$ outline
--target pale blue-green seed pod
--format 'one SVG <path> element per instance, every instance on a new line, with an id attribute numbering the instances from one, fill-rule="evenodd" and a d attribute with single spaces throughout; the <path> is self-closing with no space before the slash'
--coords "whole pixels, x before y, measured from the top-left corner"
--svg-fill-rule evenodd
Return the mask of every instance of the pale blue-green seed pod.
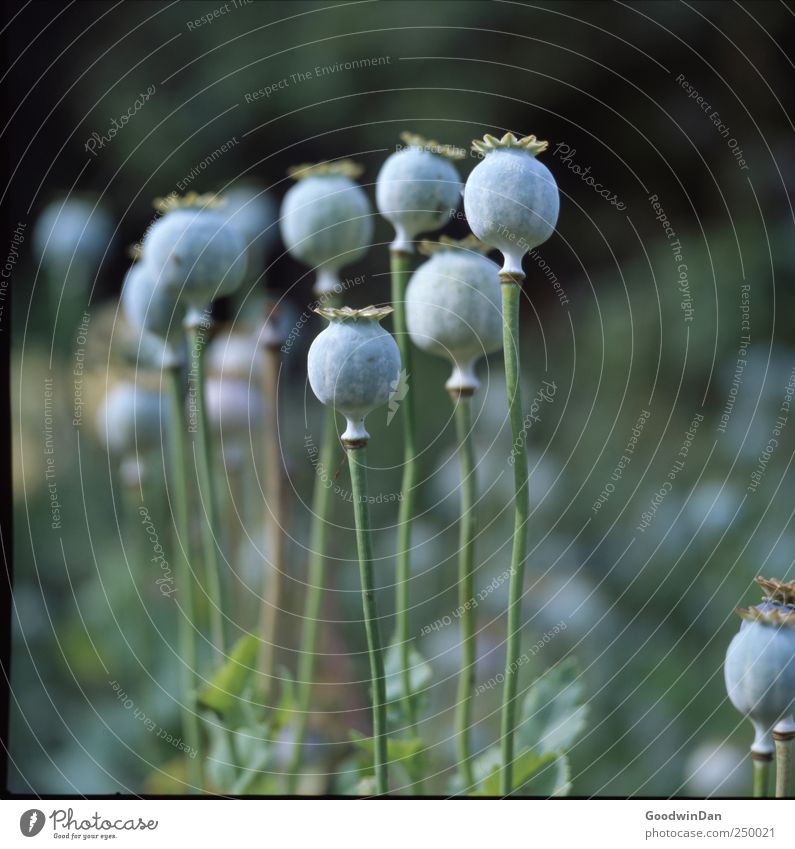
<path id="1" fill-rule="evenodd" d="M 143 260 L 157 277 L 158 286 L 170 291 L 186 304 L 188 310 L 200 311 L 216 298 L 232 294 L 241 284 L 245 275 L 247 258 L 245 241 L 239 229 L 230 225 L 221 210 L 211 206 L 203 196 L 190 195 L 183 199 L 168 198 L 158 203 L 158 207 L 165 212 L 147 231 L 142 246 Z"/>
<path id="2" fill-rule="evenodd" d="M 116 385 L 106 395 L 97 413 L 96 428 L 100 440 L 110 453 L 119 456 L 134 456 L 159 447 L 164 443 L 168 417 L 171 413 L 167 397 L 159 392 L 133 383 L 124 382 Z"/>
<path id="3" fill-rule="evenodd" d="M 260 391 L 254 384 L 233 376 L 212 374 L 208 376 L 206 383 L 206 399 L 208 423 L 224 444 L 230 441 L 234 441 L 259 429 L 263 420 L 265 406 Z"/>
<path id="4" fill-rule="evenodd" d="M 395 251 L 412 252 L 414 240 L 421 234 L 436 231 L 444 226 L 459 207 L 462 186 L 458 172 L 451 160 L 464 158 L 466 154 L 464 150 L 425 139 L 417 135 L 404 133 L 400 136 L 407 146 L 388 156 L 379 172 L 376 183 L 376 202 L 379 212 L 394 226 L 395 238 L 390 247 Z"/>
<path id="5" fill-rule="evenodd" d="M 136 330 L 148 333 L 166 341 L 177 338 L 182 332 L 182 322 L 185 312 L 183 304 L 176 298 L 173 291 L 159 285 L 157 274 L 151 270 L 145 262 L 137 262 L 130 267 L 125 278 L 121 295 L 121 302 L 125 317 L 130 325 Z"/>
<path id="6" fill-rule="evenodd" d="M 732 704 L 751 721 L 756 735 L 750 750 L 759 754 L 772 754 L 774 750 L 772 733 L 775 726 L 790 717 L 795 707 L 795 609 L 785 613 L 778 610 L 766 612 L 751 608 L 739 611 L 748 623 L 732 640 L 727 651 L 724 669 L 727 691 Z"/>
<path id="7" fill-rule="evenodd" d="M 534 135 L 519 139 L 507 132 L 501 140 L 487 134 L 483 140 L 473 142 L 473 148 L 485 157 L 471 172 L 464 189 L 464 207 L 469 226 L 478 238 L 500 251 L 504 257 L 503 273 L 523 276 L 522 261 L 525 254 L 547 240 L 554 232 L 559 212 L 559 191 L 552 173 L 535 157 L 547 148 L 547 142 L 538 141 Z"/>
<path id="8" fill-rule="evenodd" d="M 313 292 L 320 297 L 340 290 L 339 270 L 357 261 L 365 255 L 371 244 L 374 227 L 370 202 L 364 190 L 353 180 L 362 173 L 362 167 L 347 160 L 336 162 L 297 166 L 287 172 L 298 182 L 288 190 L 282 203 L 280 225 L 282 239 L 288 251 L 294 258 L 316 270 L 317 276 Z"/>
<path id="9" fill-rule="evenodd" d="M 81 283 L 85 289 L 90 285 L 90 278 L 95 274 L 112 238 L 114 228 L 111 216 L 91 199 L 79 197 L 57 199 L 46 206 L 39 216 L 33 229 L 32 242 L 34 252 L 39 262 L 49 275 L 56 277 L 66 277 Z"/>
<path id="10" fill-rule="evenodd" d="M 311 387 L 317 398 L 324 404 L 332 407 L 347 419 L 347 427 L 342 436 L 343 444 L 349 447 L 365 444 L 369 438 L 363 420 L 372 410 L 386 403 L 398 385 L 401 365 L 399 350 L 394 339 L 380 324 L 380 320 L 392 312 L 390 307 L 380 308 L 370 307 L 360 310 L 345 308 L 317 308 L 316 312 L 329 320 L 329 326 L 314 339 L 308 354 L 308 374 Z"/>
<path id="11" fill-rule="evenodd" d="M 480 386 L 474 368 L 480 358 L 502 348 L 502 314 L 499 266 L 480 252 L 488 247 L 471 237 L 458 243 L 444 238 L 438 243 L 423 242 L 420 250 L 431 257 L 412 274 L 406 293 L 406 311 L 407 327 L 413 342 L 420 348 L 450 361 L 454 371 L 445 386 L 450 393 L 470 395 Z"/>
<path id="12" fill-rule="evenodd" d="M 249 280 L 256 280 L 264 271 L 267 264 L 267 259 L 274 251 L 278 242 L 278 204 L 269 192 L 253 185 L 242 184 L 234 186 L 224 193 L 222 211 L 229 223 L 240 231 L 245 241 L 247 254 L 246 275 Z"/>

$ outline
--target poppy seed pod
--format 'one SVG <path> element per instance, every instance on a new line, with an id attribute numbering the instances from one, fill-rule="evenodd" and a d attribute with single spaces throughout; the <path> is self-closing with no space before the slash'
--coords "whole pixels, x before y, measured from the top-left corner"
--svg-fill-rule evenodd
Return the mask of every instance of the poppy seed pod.
<path id="1" fill-rule="evenodd" d="M 143 262 L 137 262 L 127 271 L 122 290 L 121 301 L 125 316 L 130 325 L 138 331 L 149 333 L 164 340 L 171 339 L 182 330 L 182 320 L 184 316 L 184 308 L 171 291 L 159 285 L 157 275 Z"/>
<path id="2" fill-rule="evenodd" d="M 502 348 L 502 314 L 499 266 L 479 252 L 489 248 L 472 236 L 458 242 L 443 237 L 439 243 L 422 242 L 420 251 L 431 257 L 414 271 L 408 286 L 406 296 L 407 327 L 413 342 L 422 349 L 452 361 L 454 371 L 446 384 L 447 391 L 470 394 L 480 386 L 474 372 L 478 358 Z"/>
<path id="3" fill-rule="evenodd" d="M 249 279 L 255 280 L 264 270 L 267 258 L 274 250 L 278 239 L 278 205 L 271 195 L 265 190 L 252 185 L 241 184 L 234 186 L 223 194 L 223 205 L 222 210 L 229 223 L 240 231 L 245 241 L 247 253 L 246 274 Z"/>
<path id="4" fill-rule="evenodd" d="M 547 149 L 548 143 L 531 136 L 519 139 L 507 132 L 501 139 L 487 134 L 482 141 L 473 141 L 473 149 L 484 157 L 471 173 L 464 188 L 464 206 L 469 226 L 478 238 L 501 251 L 504 259 L 503 274 L 522 275 L 522 259 L 526 253 L 547 240 L 553 232 L 559 215 L 559 191 L 553 175 L 535 156 Z"/>
<path id="5" fill-rule="evenodd" d="M 376 183 L 376 203 L 379 211 L 395 228 L 395 239 L 391 246 L 392 250 L 409 252 L 413 250 L 412 243 L 419 234 L 436 231 L 444 226 L 456 210 L 460 201 L 461 183 L 459 175 L 451 160 L 462 159 L 466 156 L 465 150 L 436 142 L 411 133 L 403 133 L 400 138 L 407 146 L 390 155 L 381 167 Z"/>
<path id="6" fill-rule="evenodd" d="M 260 379 L 262 371 L 262 356 L 257 333 L 245 327 L 237 326 L 233 329 L 222 329 L 215 334 L 206 351 L 206 366 L 208 373 L 225 378 L 234 378 L 247 382 Z"/>
<path id="7" fill-rule="evenodd" d="M 163 442 L 167 419 L 170 414 L 167 398 L 159 392 L 131 383 L 124 382 L 115 386 L 106 395 L 97 414 L 97 432 L 101 442 L 113 454 L 123 456 L 134 455 L 160 446 Z"/>
<path id="8" fill-rule="evenodd" d="M 208 422 L 213 431 L 224 439 L 232 439 L 246 435 L 257 429 L 261 423 L 264 412 L 264 403 L 261 395 L 257 388 L 247 381 L 230 376 L 209 375 L 206 384 L 206 401 Z"/>
<path id="9" fill-rule="evenodd" d="M 330 406 L 346 417 L 347 427 L 342 437 L 343 444 L 349 447 L 365 444 L 370 437 L 364 426 L 364 418 L 374 409 L 386 403 L 398 384 L 401 365 L 398 347 L 392 336 L 380 325 L 379 321 L 392 312 L 391 307 L 377 308 L 371 306 L 360 310 L 348 308 L 318 308 L 314 311 L 329 320 L 329 326 L 314 339 L 308 354 L 308 377 L 313 392 L 323 404 Z"/>
<path id="10" fill-rule="evenodd" d="M 185 302 L 192 310 L 201 310 L 213 299 L 231 294 L 240 286 L 246 272 L 246 243 L 239 229 L 231 225 L 218 207 L 220 202 L 193 193 L 181 198 L 172 196 L 155 202 L 156 207 L 164 214 L 148 229 L 142 245 L 143 260 L 156 276 L 157 284 Z"/>
<path id="11" fill-rule="evenodd" d="M 727 692 L 735 708 L 748 717 L 755 729 L 755 737 L 751 750 L 759 755 L 772 754 L 774 747 L 772 732 L 776 725 L 789 718 L 795 707 L 795 607 L 769 598 L 765 602 L 774 601 L 778 605 L 774 607 L 755 607 L 738 610 L 745 623 L 728 647 L 724 669 Z M 774 582 L 779 587 L 790 588 L 795 597 L 795 586 Z"/>
<path id="12" fill-rule="evenodd" d="M 373 231 L 372 208 L 364 190 L 353 180 L 363 172 L 363 167 L 347 160 L 299 166 L 289 169 L 288 174 L 298 182 L 287 191 L 282 204 L 280 225 L 282 238 L 289 253 L 296 259 L 318 270 L 314 290 L 316 295 L 320 296 L 340 290 L 339 270 L 363 257 L 371 243 Z"/>
<path id="13" fill-rule="evenodd" d="M 58 276 L 94 275 L 113 235 L 113 223 L 109 214 L 92 200 L 79 197 L 70 197 L 55 201 L 46 206 L 36 221 L 32 238 L 33 248 L 39 262 L 51 274 Z"/>

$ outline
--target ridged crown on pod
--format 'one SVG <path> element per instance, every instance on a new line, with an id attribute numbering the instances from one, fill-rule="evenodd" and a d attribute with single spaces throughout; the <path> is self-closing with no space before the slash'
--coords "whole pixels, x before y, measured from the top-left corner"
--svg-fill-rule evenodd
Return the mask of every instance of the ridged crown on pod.
<path id="1" fill-rule="evenodd" d="M 53 201 L 44 208 L 37 219 L 32 233 L 32 245 L 36 258 L 51 274 L 62 275 L 73 272 L 70 276 L 94 274 L 111 241 L 114 227 L 111 217 L 105 209 L 97 204 L 94 199 L 80 196 L 71 196 Z M 91 280 L 84 280 L 85 285 L 89 284 Z"/>
<path id="2" fill-rule="evenodd" d="M 172 291 L 192 309 L 201 309 L 214 299 L 231 294 L 239 287 L 245 275 L 247 258 L 245 241 L 238 228 L 231 226 L 221 210 L 222 202 L 213 196 L 190 193 L 182 197 L 173 195 L 155 201 L 155 206 L 163 215 L 149 227 L 142 244 L 143 260 L 157 277 L 158 285 Z"/>
<path id="3" fill-rule="evenodd" d="M 526 253 L 546 241 L 554 231 L 559 213 L 559 191 L 555 180 L 548 168 L 535 157 L 546 149 L 549 144 L 530 135 L 519 139 L 513 133 L 507 133 L 500 139 L 488 134 L 473 143 L 473 150 L 484 157 L 471 173 L 464 188 L 464 206 L 469 226 L 478 237 L 501 252 L 504 258 L 503 272 L 522 276 L 522 259 Z"/>
<path id="4" fill-rule="evenodd" d="M 775 725 L 790 715 L 795 707 L 795 611 L 785 607 L 753 608 L 737 610 L 745 622 L 728 647 L 724 669 L 727 692 L 734 706 L 751 720 L 755 730 L 755 739 L 751 750 L 761 753 L 771 753 L 773 749 L 772 731 Z"/>
<path id="5" fill-rule="evenodd" d="M 466 156 L 465 150 L 436 142 L 411 133 L 401 133 L 401 139 L 405 146 L 388 157 L 379 172 L 376 183 L 376 201 L 379 212 L 393 225 L 396 234 L 391 249 L 409 252 L 413 250 L 413 242 L 419 234 L 435 231 L 444 226 L 457 209 L 460 201 L 461 185 L 459 174 L 453 162 Z"/>
<path id="6" fill-rule="evenodd" d="M 349 160 L 295 166 L 287 173 L 298 182 L 287 191 L 282 204 L 280 223 L 282 239 L 289 253 L 296 259 L 317 270 L 316 294 L 322 295 L 339 289 L 339 269 L 362 259 L 371 244 L 373 232 L 372 208 L 365 192 L 354 180 L 363 173 L 363 167 Z"/>
<path id="7" fill-rule="evenodd" d="M 387 403 L 399 382 L 401 363 L 396 340 L 378 323 L 393 310 L 389 307 L 370 307 L 359 310 L 348 308 L 319 308 L 314 310 L 329 321 L 329 325 L 314 339 L 308 354 L 308 374 L 311 387 L 317 398 L 324 404 L 332 407 L 346 417 L 348 425 L 342 439 L 349 442 L 365 442 L 369 436 L 364 426 L 364 418 L 374 409 Z"/>
<path id="8" fill-rule="evenodd" d="M 159 391 L 131 382 L 121 382 L 112 387 L 106 395 L 97 413 L 96 428 L 99 439 L 110 452 L 117 455 L 133 455 L 159 447 L 163 442 L 167 426 L 167 419 L 171 412 L 167 397 Z"/>
<path id="9" fill-rule="evenodd" d="M 498 265 L 483 255 L 490 248 L 472 236 L 458 242 L 444 237 L 438 242 L 423 242 L 419 250 L 430 257 L 412 275 L 406 292 L 406 315 L 409 334 L 418 347 L 449 360 L 454 364 L 454 375 L 448 383 L 448 390 L 474 390 L 479 385 L 474 373 L 474 364 L 480 357 L 502 348 L 502 307 Z"/>
<path id="10" fill-rule="evenodd" d="M 267 262 L 267 258 L 274 250 L 278 242 L 278 204 L 269 192 L 252 184 L 240 183 L 223 192 L 224 203 L 222 210 L 231 225 L 239 229 L 245 241 L 247 253 L 246 275 L 248 279 L 255 280 L 264 272 Z"/>

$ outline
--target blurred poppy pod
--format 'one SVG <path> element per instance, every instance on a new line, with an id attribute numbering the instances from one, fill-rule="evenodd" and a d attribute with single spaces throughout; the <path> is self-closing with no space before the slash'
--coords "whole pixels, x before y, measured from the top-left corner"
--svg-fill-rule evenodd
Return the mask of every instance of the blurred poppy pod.
<path id="1" fill-rule="evenodd" d="M 164 442 L 164 437 L 171 411 L 166 397 L 159 392 L 130 382 L 124 382 L 116 385 L 107 393 L 97 414 L 96 427 L 99 439 L 112 454 L 124 457 L 138 454 L 160 447 Z"/>
<path id="2" fill-rule="evenodd" d="M 201 310 L 216 298 L 232 294 L 241 285 L 246 269 L 246 242 L 239 229 L 230 224 L 214 199 L 189 193 L 184 198 L 170 197 L 156 201 L 156 206 L 164 215 L 149 228 L 142 245 L 143 261 L 154 275 L 158 286 L 183 301 L 189 309 Z"/>
<path id="3" fill-rule="evenodd" d="M 400 138 L 406 145 L 388 157 L 381 168 L 376 181 L 376 201 L 379 213 L 391 223 L 395 230 L 395 239 L 391 246 L 394 251 L 413 252 L 412 243 L 419 234 L 436 231 L 444 226 L 456 210 L 460 201 L 461 180 L 452 160 L 462 159 L 467 155 L 463 149 L 441 144 L 412 133 L 403 133 Z"/>
<path id="4" fill-rule="evenodd" d="M 287 172 L 297 182 L 285 195 L 281 210 L 281 234 L 286 248 L 294 258 L 317 270 L 317 278 L 314 289 L 316 295 L 321 296 L 340 291 L 339 269 L 363 258 L 371 243 L 373 231 L 372 209 L 366 194 L 354 181 L 364 169 L 348 159 L 335 162 L 296 166 Z"/>
<path id="5" fill-rule="evenodd" d="M 499 266 L 482 254 L 489 248 L 473 236 L 458 242 L 443 237 L 438 243 L 423 242 L 419 250 L 431 257 L 416 269 L 409 283 L 406 296 L 407 326 L 412 340 L 419 348 L 452 361 L 453 372 L 446 385 L 448 391 L 470 394 L 480 385 L 475 374 L 475 363 L 481 357 L 502 348 L 502 314 Z"/>

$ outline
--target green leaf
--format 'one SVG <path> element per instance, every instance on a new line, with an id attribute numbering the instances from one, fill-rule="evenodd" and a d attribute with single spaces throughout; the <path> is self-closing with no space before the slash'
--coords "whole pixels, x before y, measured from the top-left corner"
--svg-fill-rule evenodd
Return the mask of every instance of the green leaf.
<path id="1" fill-rule="evenodd" d="M 568 658 L 547 671 L 532 684 L 524 702 L 517 734 L 519 744 L 542 754 L 567 751 L 573 745 L 585 725 L 587 708 L 584 702 L 585 685 L 574 658 Z"/>
<path id="2" fill-rule="evenodd" d="M 283 727 L 290 723 L 294 718 L 294 714 L 297 707 L 297 700 L 295 683 L 286 667 L 280 667 L 278 672 L 281 683 L 281 692 L 279 701 L 273 711 L 273 722 L 276 727 Z"/>
<path id="3" fill-rule="evenodd" d="M 541 755 L 527 748 L 519 754 L 514 761 L 513 776 L 514 789 L 511 795 L 534 796 L 562 796 L 567 794 L 570 789 L 568 761 L 565 756 L 552 752 Z M 500 796 L 500 763 L 493 765 L 475 795 L 480 796 Z"/>
<path id="4" fill-rule="evenodd" d="M 416 704 L 427 689 L 433 678 L 433 671 L 430 664 L 412 645 L 409 649 L 409 690 L 407 694 L 403 684 L 403 667 L 400 656 L 400 647 L 397 643 L 393 643 L 387 650 L 384 662 L 384 675 L 386 679 L 386 694 L 387 708 L 391 721 L 404 724 L 408 718 L 404 714 L 403 703 L 407 695 Z"/>
<path id="5" fill-rule="evenodd" d="M 511 795 L 551 797 L 559 797 L 568 795 L 571 789 L 569 758 L 564 754 L 558 753 L 528 776 L 524 780 L 519 789 Z M 544 755 L 545 760 L 551 755 Z"/>
<path id="6" fill-rule="evenodd" d="M 387 740 L 387 757 L 390 762 L 394 762 L 412 759 L 424 751 L 425 745 L 423 741 L 417 737 L 396 739 L 389 736 Z M 349 733 L 351 741 L 361 750 L 372 756 L 374 752 L 374 743 L 373 738 L 365 736 L 352 729 Z"/>
<path id="7" fill-rule="evenodd" d="M 221 718 L 229 717 L 239 706 L 240 701 L 250 679 L 256 672 L 255 663 L 261 639 L 252 634 L 241 638 L 232 649 L 225 663 L 216 672 L 208 685 L 199 693 L 198 702 L 201 707 L 211 710 Z"/>

